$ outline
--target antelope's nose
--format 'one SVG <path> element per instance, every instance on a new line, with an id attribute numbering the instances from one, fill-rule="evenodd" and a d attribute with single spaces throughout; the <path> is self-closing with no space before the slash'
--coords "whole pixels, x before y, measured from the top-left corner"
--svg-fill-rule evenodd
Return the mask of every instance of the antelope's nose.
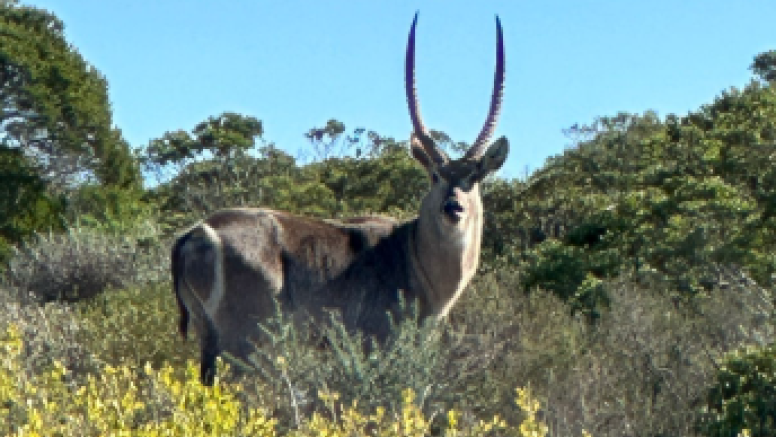
<path id="1" fill-rule="evenodd" d="M 449 198 L 443 205 L 443 211 L 447 217 L 453 221 L 457 222 L 461 219 L 461 215 L 464 211 L 463 207 L 455 198 Z"/>

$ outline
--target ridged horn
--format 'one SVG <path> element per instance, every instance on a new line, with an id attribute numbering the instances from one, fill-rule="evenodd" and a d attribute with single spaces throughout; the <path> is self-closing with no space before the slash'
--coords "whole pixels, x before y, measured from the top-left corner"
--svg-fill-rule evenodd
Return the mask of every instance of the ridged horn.
<path id="1" fill-rule="evenodd" d="M 405 87 L 410 115 L 412 122 L 415 135 L 419 140 L 427 154 L 437 163 L 443 163 L 448 160 L 447 156 L 437 147 L 431 138 L 422 120 L 415 84 L 415 32 L 418 16 L 417 11 L 414 17 L 409 35 L 406 53 L 405 66 Z"/>
<path id="2" fill-rule="evenodd" d="M 494 79 L 494 84 L 490 108 L 487 118 L 481 131 L 474 143 L 466 153 L 464 158 L 474 158 L 482 155 L 488 142 L 494 133 L 500 112 L 504 88 L 505 68 L 505 59 L 503 43 L 503 34 L 501 24 L 498 16 L 496 16 L 497 34 L 497 45 L 496 68 Z"/>

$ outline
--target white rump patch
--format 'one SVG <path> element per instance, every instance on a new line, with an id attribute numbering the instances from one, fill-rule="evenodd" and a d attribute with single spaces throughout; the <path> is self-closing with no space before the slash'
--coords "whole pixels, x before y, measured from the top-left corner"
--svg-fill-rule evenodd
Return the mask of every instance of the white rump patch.
<path id="1" fill-rule="evenodd" d="M 224 296 L 225 288 L 224 276 L 223 255 L 222 243 L 220 238 L 213 228 L 205 223 L 201 223 L 200 228 L 205 235 L 208 241 L 212 244 L 214 252 L 214 258 L 213 263 L 214 273 L 212 289 L 207 300 L 203 304 L 204 310 L 211 320 L 215 321 L 217 311 Z"/>

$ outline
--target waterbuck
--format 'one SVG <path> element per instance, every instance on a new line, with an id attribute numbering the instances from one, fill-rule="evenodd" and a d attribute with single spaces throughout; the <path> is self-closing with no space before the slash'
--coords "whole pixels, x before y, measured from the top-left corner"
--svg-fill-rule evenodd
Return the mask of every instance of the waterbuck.
<path id="1" fill-rule="evenodd" d="M 201 340 L 201 380 L 207 386 L 214 382 L 216 356 L 223 350 L 237 357 L 247 357 L 260 341 L 261 331 L 258 325 L 274 315 L 278 307 L 293 319 L 324 322 L 333 310 L 349 330 L 362 332 L 366 338 L 384 341 L 390 333 L 393 317 L 399 316 L 403 301 L 416 302 L 419 317 L 443 318 L 460 296 L 478 267 L 483 225 L 483 214 L 479 183 L 484 178 L 501 167 L 508 153 L 508 142 L 503 136 L 488 147 L 499 114 L 504 84 L 504 58 L 502 29 L 497 16 L 497 52 L 494 85 L 489 113 L 478 138 L 461 159 L 452 160 L 435 144 L 422 120 L 415 89 L 414 66 L 416 15 L 411 27 L 406 54 L 405 83 L 409 110 L 414 130 L 410 142 L 412 156 L 428 171 L 430 187 L 421 204 L 418 218 L 401 223 L 391 219 L 366 217 L 343 220 L 321 220 L 302 217 L 276 210 L 247 208 L 221 210 L 191 228 L 176 240 L 172 250 L 172 268 L 174 289 L 180 311 L 179 329 L 184 337 L 191 317 Z"/>

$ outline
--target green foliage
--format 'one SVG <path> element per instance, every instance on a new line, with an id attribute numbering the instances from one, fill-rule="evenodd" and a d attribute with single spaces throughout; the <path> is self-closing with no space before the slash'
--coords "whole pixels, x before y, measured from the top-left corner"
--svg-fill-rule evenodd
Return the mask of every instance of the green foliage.
<path id="1" fill-rule="evenodd" d="M 161 138 L 152 140 L 140 157 L 146 169 L 156 175 L 160 185 L 148 193 L 147 200 L 157 205 L 163 213 L 166 229 L 175 230 L 186 225 L 217 209 L 250 205 L 263 205 L 295 211 L 304 206 L 321 207 L 330 195 L 314 178 L 303 174 L 297 166 L 294 158 L 270 144 L 260 146 L 260 138 L 263 132 L 261 121 L 253 117 L 227 112 L 217 117 L 211 117 L 196 126 L 190 133 L 181 130 L 167 133 Z"/>
<path id="2" fill-rule="evenodd" d="M 77 223 L 82 227 L 112 235 L 120 235 L 131 236 L 139 241 L 149 242 L 157 237 L 156 224 L 158 214 L 153 204 L 142 197 L 144 193 L 139 190 L 131 190 L 114 187 L 107 187 L 94 184 L 82 184 L 71 192 L 69 198 L 67 215 L 70 223 Z"/>
<path id="3" fill-rule="evenodd" d="M 770 285 L 776 268 L 771 248 L 776 240 L 773 230 L 775 177 L 771 157 L 776 151 L 776 88 L 753 82 L 744 89 L 726 91 L 712 103 L 681 118 L 672 115 L 660 120 L 651 112 L 640 115 L 623 114 L 600 118 L 591 126 L 575 126 L 567 132 L 579 143 L 577 147 L 549 160 L 546 166 L 528 180 L 517 204 L 521 215 L 512 214 L 513 224 L 504 226 L 501 236 L 513 253 L 520 249 L 526 250 L 517 260 L 526 264 L 525 286 L 544 287 L 564 298 L 572 297 L 588 275 L 601 279 L 626 271 L 638 272 L 646 280 L 660 282 L 666 291 L 688 297 L 715 286 L 714 272 L 717 265 L 736 265 L 746 268 L 761 284 Z M 508 217 L 498 217 L 502 224 Z"/>
<path id="4" fill-rule="evenodd" d="M 155 140 L 146 151 L 146 163 L 153 163 L 157 171 L 162 172 L 168 163 L 173 162 L 180 166 L 180 171 L 173 179 L 157 187 L 149 196 L 149 201 L 159 204 L 170 229 L 182 227 L 220 208 L 242 206 L 259 206 L 319 217 L 343 217 L 364 214 L 388 214 L 406 217 L 412 212 L 427 184 L 426 176 L 401 144 L 372 132 L 357 128 L 352 135 L 345 137 L 343 124 L 331 119 L 326 128 L 312 129 L 307 135 L 317 155 L 329 157 L 303 165 L 298 165 L 295 159 L 271 145 L 230 155 L 215 154 L 207 159 L 190 144 L 201 143 L 200 139 L 180 138 L 171 138 Z M 161 141 L 178 159 L 167 161 L 162 150 Z M 356 157 L 342 154 L 356 148 Z"/>
<path id="5" fill-rule="evenodd" d="M 776 50 L 769 50 L 771 51 L 764 52 L 756 56 L 753 63 L 750 68 L 762 80 L 767 82 L 776 81 Z"/>
<path id="6" fill-rule="evenodd" d="M 309 346 L 316 343 L 316 335 L 280 317 L 263 327 L 272 340 L 268 345 L 257 350 L 254 361 L 275 393 L 291 397 L 286 412 L 298 410 L 300 405 L 307 405 L 315 410 L 321 410 L 319 395 L 335 391 L 346 406 L 358 401 L 359 410 L 365 413 L 377 407 L 390 405 L 408 388 L 422 395 L 422 402 L 425 411 L 432 412 L 442 406 L 461 401 L 463 393 L 477 378 L 481 355 L 492 352 L 488 342 L 479 345 L 479 354 L 475 354 L 476 347 L 455 334 L 431 323 L 420 325 L 416 317 L 409 317 L 396 323 L 391 343 L 381 347 L 374 345 L 366 352 L 363 346 L 365 341 L 359 333 L 348 332 L 334 317 L 322 334 L 325 350 L 317 351 Z M 447 378 L 451 373 L 458 375 L 454 381 Z"/>
<path id="7" fill-rule="evenodd" d="M 184 366 L 186 359 L 197 355 L 196 346 L 193 342 L 184 342 L 180 337 L 173 322 L 177 317 L 177 307 L 171 305 L 172 293 L 171 286 L 166 282 L 140 286 L 134 286 L 119 290 L 112 290 L 82 304 L 76 311 L 81 331 L 79 342 L 102 362 L 116 366 L 123 364 L 138 367 L 149 361 L 156 367 L 165 363 L 180 367 Z"/>
<path id="8" fill-rule="evenodd" d="M 145 151 L 146 155 L 144 159 L 147 165 L 153 165 L 182 164 L 207 152 L 218 158 L 236 157 L 255 147 L 257 137 L 261 137 L 263 133 L 263 127 L 261 121 L 253 117 L 230 112 L 225 112 L 216 117 L 211 117 L 195 126 L 191 133 L 181 130 L 165 133 L 163 137 L 151 141 Z"/>
<path id="9" fill-rule="evenodd" d="M 556 239 L 543 244 L 534 251 L 530 252 L 527 256 L 523 282 L 528 289 L 541 286 L 554 292 L 563 299 L 568 299 L 572 297 L 586 276 L 587 265 L 584 260 L 584 251 L 578 247 L 564 245 Z"/>
<path id="10" fill-rule="evenodd" d="M 335 205 L 328 215 L 345 216 L 368 213 L 377 213 L 401 215 L 414 210 L 420 202 L 420 197 L 428 185 L 427 176 L 404 149 L 388 149 L 379 155 L 369 159 L 333 158 L 306 166 L 304 172 L 317 176 L 318 181 L 334 196 Z"/>
<path id="11" fill-rule="evenodd" d="M 84 171 L 92 174 L 103 184 L 127 188 L 140 186 L 140 174 L 128 147 L 112 124 L 106 81 L 64 38 L 64 24 L 48 11 L 4 1 L 0 6 L 0 64 L 3 107 L 0 111 L 0 142 L 3 146 L 23 150 L 26 156 L 33 157 L 42 174 L 60 186 L 67 186 L 83 177 Z"/>
<path id="12" fill-rule="evenodd" d="M 13 2 L 1 2 L 0 7 L 0 92 L 3 101 L 0 111 L 0 243 L 0 262 L 4 269 L 13 252 L 12 246 L 18 246 L 38 232 L 57 232 L 63 230 L 68 219 L 73 222 L 72 214 L 68 217 L 73 188 L 89 180 L 112 193 L 101 196 L 91 196 L 92 201 L 102 201 L 123 191 L 138 193 L 141 185 L 139 168 L 120 132 L 112 126 L 111 111 L 107 93 L 107 82 L 64 38 L 64 24 L 49 12 Z M 90 206 L 92 210 L 114 208 L 114 204 L 95 203 Z"/>
<path id="13" fill-rule="evenodd" d="M 623 428 L 642 430 L 648 435 L 688 435 L 697 414 L 695 409 L 715 371 L 707 357 L 759 339 L 774 338 L 773 324 L 767 320 L 773 309 L 771 294 L 731 272 L 724 282 L 730 285 L 699 301 L 694 311 L 683 311 L 669 298 L 639 287 L 629 278 L 591 283 L 591 287 L 604 286 L 611 296 L 610 310 L 603 312 L 594 327 L 571 316 L 566 305 L 551 294 L 540 291 L 525 296 L 514 273 L 496 272 L 478 277 L 451 314 L 449 327 L 417 327 L 413 320 L 403 322 L 399 340 L 392 347 L 364 355 L 357 338 L 340 331 L 331 332 L 332 346 L 321 351 L 298 331 L 282 331 L 282 325 L 270 326 L 278 336 L 275 345 L 263 345 L 257 359 L 264 371 L 235 378 L 224 371 L 219 392 L 237 396 L 223 405 L 198 384 L 196 367 L 191 363 L 183 378 L 184 363 L 198 355 L 197 341 L 183 342 L 175 333 L 176 310 L 169 282 L 114 291 L 68 307 L 54 302 L 45 306 L 1 300 L 9 293 L 0 293 L 0 326 L 15 323 L 24 337 L 25 352 L 18 363 L 27 373 L 13 373 L 12 382 L 29 381 L 28 389 L 14 405 L 31 405 L 15 412 L 18 421 L 41 404 L 38 399 L 60 399 L 75 424 L 81 424 L 82 406 L 67 394 L 58 398 L 56 387 L 37 376 L 53 371 L 57 360 L 65 366 L 67 387 L 81 397 L 90 396 L 95 413 L 88 417 L 93 426 L 108 426 L 107 419 L 120 417 L 140 428 L 147 422 L 171 427 L 170 414 L 182 415 L 177 426 L 197 429 L 237 408 L 241 423 L 248 423 L 244 411 L 259 410 L 265 419 L 275 419 L 278 434 L 312 429 L 325 421 L 334 429 L 348 429 L 343 417 L 369 417 L 382 409 L 388 428 L 401 417 L 403 388 L 415 385 L 415 407 L 434 431 L 444 429 L 451 417 L 443 412 L 455 409 L 454 420 L 460 431 L 479 425 L 478 418 L 503 417 L 515 428 L 531 418 L 529 409 L 515 407 L 513 386 L 530 384 L 532 394 L 549 407 L 532 418 L 546 423 L 553 435 L 581 435 L 584 429 L 594 430 L 596 436 L 620 435 Z M 143 408 L 99 409 L 125 398 L 144 402 Z M 194 399 L 209 399 L 225 408 L 202 415 L 203 404 Z M 62 409 L 43 423 L 61 425 Z M 148 360 L 158 372 L 140 372 Z M 167 382 L 155 379 L 165 373 Z M 175 410 L 189 404 L 192 410 Z"/>
<path id="14" fill-rule="evenodd" d="M 327 120 L 326 126 L 319 128 L 312 128 L 304 135 L 312 145 L 314 155 L 316 160 L 324 160 L 343 153 L 357 141 L 356 137 L 345 137 L 344 141 L 340 141 L 346 129 L 344 123 L 334 119 Z M 338 145 L 341 150 L 336 150 Z"/>
<path id="15" fill-rule="evenodd" d="M 714 384 L 708 393 L 698 429 L 703 435 L 717 437 L 733 437 L 744 434 L 754 437 L 773 436 L 776 432 L 776 344 L 765 347 L 742 349 L 729 354 L 724 360 L 717 373 Z"/>
<path id="16" fill-rule="evenodd" d="M 604 282 L 591 274 L 588 274 L 576 291 L 574 296 L 569 300 L 571 312 L 584 314 L 589 320 L 594 321 L 599 319 L 603 310 L 609 309 L 611 303 L 611 299 Z"/>
<path id="17" fill-rule="evenodd" d="M 47 190 L 47 184 L 35 171 L 30 165 L 28 161 L 18 149 L 10 149 L 0 145 L 0 264 L 5 264 L 12 253 L 11 245 L 18 244 L 38 231 L 53 230 L 61 230 L 64 226 L 62 214 L 65 208 L 65 200 L 61 197 L 50 194 Z"/>
<path id="18" fill-rule="evenodd" d="M 776 268 L 776 94 L 773 84 L 773 51 L 757 56 L 751 68 L 760 80 L 725 93 L 685 117 L 620 114 L 567 130 L 575 146 L 524 181 L 487 180 L 482 187 L 486 212 L 482 270 L 443 326 L 418 326 L 415 319 L 398 322 L 394 343 L 365 352 L 360 338 L 333 323 L 322 349 L 320 339 L 283 321 L 267 327 L 274 341 L 258 349 L 253 363 L 260 372 L 229 372 L 214 390 L 199 386 L 190 358 L 197 354 L 195 341 L 181 342 L 174 333 L 176 310 L 167 277 L 167 236 L 218 208 L 247 205 L 274 208 L 323 218 L 378 213 L 405 218 L 415 214 L 428 180 L 401 142 L 361 128 L 350 131 L 335 118 L 307 132 L 310 149 L 300 162 L 262 139 L 263 125 L 258 118 L 227 112 L 152 141 L 137 162 L 111 121 L 106 82 L 64 39 L 63 24 L 47 11 L 0 1 L 0 66 L 3 70 L 0 145 L 0 257 L 11 257 L 0 294 L 0 329 L 12 325 L 0 342 L 0 427 L 10 435 L 361 435 L 582 435 L 587 428 L 599 435 L 686 435 L 698 430 L 710 435 L 772 435 L 774 346 L 743 350 L 728 356 L 719 372 L 710 359 L 747 344 L 773 344 L 773 280 Z M 138 161 L 160 177 L 152 190 L 140 191 Z M 468 147 L 435 130 L 430 135 L 451 153 Z M 40 305 L 38 301 L 64 298 L 78 302 Z M 516 407 L 513 387 L 529 384 L 532 390 L 520 390 Z M 498 415 L 510 419 L 511 427 L 498 420 L 477 420 Z"/>
<path id="19" fill-rule="evenodd" d="M 165 221 L 175 220 L 170 226 L 175 230 L 187 225 L 218 209 L 243 206 L 260 206 L 281 209 L 293 212 L 304 212 L 309 215 L 318 216 L 332 215 L 331 211 L 336 209 L 334 195 L 327 187 L 318 181 L 316 174 L 305 172 L 296 166 L 295 160 L 285 153 L 271 147 L 261 149 L 259 158 L 246 155 L 225 160 L 219 159 L 205 160 L 189 164 L 170 182 L 159 186 L 148 196 L 150 201 L 159 204 Z"/>
<path id="20" fill-rule="evenodd" d="M 536 289 L 528 296 L 519 297 L 518 274 L 479 277 L 450 316 L 470 333 L 476 332 L 494 342 L 505 342 L 507 346 L 487 368 L 488 378 L 501 381 L 501 388 L 508 381 L 519 381 L 530 386 L 549 407 L 544 417 L 554 435 L 580 435 L 585 428 L 597 435 L 621 436 L 624 429 L 632 429 L 636 435 L 693 435 L 698 405 L 706 395 L 706 388 L 713 381 L 716 369 L 709 357 L 724 353 L 736 345 L 767 341 L 774 338 L 773 291 L 761 289 L 739 272 L 729 271 L 718 282 L 728 285 L 697 298 L 692 305 L 685 305 L 631 276 L 590 284 L 601 286 L 607 291 L 609 307 L 592 325 L 583 317 L 571 315 L 567 304 L 548 292 Z M 497 385 L 487 393 L 495 399 L 506 396 Z"/>

